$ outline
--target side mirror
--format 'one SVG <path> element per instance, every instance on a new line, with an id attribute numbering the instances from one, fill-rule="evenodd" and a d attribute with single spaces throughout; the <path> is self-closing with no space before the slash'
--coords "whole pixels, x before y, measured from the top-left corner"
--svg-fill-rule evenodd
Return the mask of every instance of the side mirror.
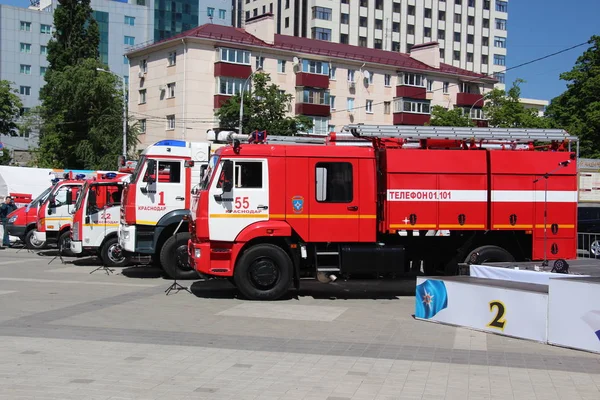
<path id="1" fill-rule="evenodd" d="M 66 204 L 68 205 L 72 205 L 73 203 L 73 195 L 71 190 L 68 190 L 66 194 Z"/>
<path id="2" fill-rule="evenodd" d="M 223 188 L 223 192 L 229 192 L 232 190 L 233 186 L 233 182 L 229 180 L 225 181 L 224 181 L 222 186 Z"/>
<path id="3" fill-rule="evenodd" d="M 187 160 L 184 162 L 184 166 L 185 168 L 189 168 L 194 167 L 195 163 L 194 160 Z"/>
<path id="4" fill-rule="evenodd" d="M 155 183 L 155 179 L 152 178 L 151 175 L 155 175 L 156 177 L 156 171 L 157 165 L 155 160 L 150 159 L 147 163 L 147 167 L 145 175 L 145 179 L 148 185 Z"/>
<path id="5" fill-rule="evenodd" d="M 56 206 L 55 197 L 56 196 L 52 195 L 49 198 L 49 205 L 50 207 L 54 207 Z"/>

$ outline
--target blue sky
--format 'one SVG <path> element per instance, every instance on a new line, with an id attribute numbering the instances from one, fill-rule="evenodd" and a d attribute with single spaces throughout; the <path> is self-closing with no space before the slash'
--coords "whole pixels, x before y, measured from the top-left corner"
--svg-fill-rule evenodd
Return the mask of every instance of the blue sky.
<path id="1" fill-rule="evenodd" d="M 600 14 L 600 0 L 571 0 L 567 2 L 560 0 L 509 0 L 507 52 L 507 68 L 526 62 L 586 41 L 594 34 L 600 35 L 600 23 L 597 18 Z M 566 83 L 558 78 L 560 73 L 571 69 L 577 58 L 588 46 L 586 45 L 536 63 L 507 72 L 506 82 L 508 87 L 516 78 L 522 78 L 527 82 L 522 85 L 521 97 L 549 100 L 566 90 Z M 0 3 L 27 7 L 29 0 L 0 0 Z M 493 43 L 492 37 L 489 44 Z"/>

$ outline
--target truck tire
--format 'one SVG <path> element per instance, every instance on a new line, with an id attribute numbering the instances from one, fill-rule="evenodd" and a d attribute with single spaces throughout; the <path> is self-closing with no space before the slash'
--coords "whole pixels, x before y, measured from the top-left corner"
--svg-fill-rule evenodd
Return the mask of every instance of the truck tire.
<path id="1" fill-rule="evenodd" d="M 43 241 L 37 241 L 35 238 L 35 234 L 36 230 L 34 229 L 30 229 L 26 234 L 24 240 L 25 244 L 27 248 L 32 249 L 39 250 L 44 248 L 47 242 Z"/>
<path id="2" fill-rule="evenodd" d="M 480 264 L 486 262 L 514 262 L 515 260 L 511 253 L 500 247 L 492 245 L 486 245 L 477 248 L 470 252 L 470 254 L 465 258 L 465 263 L 474 264 Z"/>
<path id="3" fill-rule="evenodd" d="M 160 253 L 160 263 L 164 272 L 169 278 L 182 280 L 193 279 L 198 279 L 199 275 L 189 263 L 189 257 L 187 251 L 190 236 L 189 232 L 182 232 L 168 238 L 164 243 Z"/>
<path id="4" fill-rule="evenodd" d="M 235 285 L 243 296 L 250 300 L 276 300 L 286 294 L 292 282 L 293 265 L 291 260 L 287 253 L 279 247 L 271 244 L 258 244 L 245 251 L 239 260 L 235 268 L 234 275 L 234 279 Z"/>
<path id="5" fill-rule="evenodd" d="M 118 244 L 118 237 L 114 236 L 105 241 L 105 242 L 100 250 L 100 257 L 104 265 L 112 268 L 119 267 L 124 267 L 129 263 L 129 259 L 124 254 Z"/>
<path id="6" fill-rule="evenodd" d="M 64 233 L 60 235 L 58 242 L 58 248 L 60 253 L 64 256 L 72 257 L 76 255 L 71 251 L 70 246 L 70 242 L 71 240 L 70 235 L 70 231 L 65 231 Z"/>

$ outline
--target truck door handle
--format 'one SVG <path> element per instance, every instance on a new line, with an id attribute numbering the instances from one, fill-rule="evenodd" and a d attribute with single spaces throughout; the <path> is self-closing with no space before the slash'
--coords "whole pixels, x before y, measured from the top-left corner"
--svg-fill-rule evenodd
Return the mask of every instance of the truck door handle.
<path id="1" fill-rule="evenodd" d="M 268 206 L 260 205 L 256 207 L 258 208 L 256 209 L 262 209 L 264 210 L 268 209 Z"/>
<path id="2" fill-rule="evenodd" d="M 184 199 L 184 197 L 179 196 L 175 198 L 177 199 L 175 200 L 183 201 Z"/>
<path id="3" fill-rule="evenodd" d="M 358 210 L 358 206 L 349 206 L 346 208 L 350 211 L 356 211 Z"/>

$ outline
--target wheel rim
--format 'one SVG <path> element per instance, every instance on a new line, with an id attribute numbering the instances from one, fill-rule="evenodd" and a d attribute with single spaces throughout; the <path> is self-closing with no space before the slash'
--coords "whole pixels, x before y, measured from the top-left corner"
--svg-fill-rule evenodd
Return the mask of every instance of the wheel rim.
<path id="1" fill-rule="evenodd" d="M 271 259 L 267 257 L 260 257 L 253 261 L 248 270 L 249 280 L 255 288 L 266 290 L 270 289 L 276 285 L 280 278 L 280 271 L 278 265 Z"/>
<path id="2" fill-rule="evenodd" d="M 118 244 L 114 243 L 114 244 L 110 245 L 107 251 L 107 255 L 110 261 L 117 264 L 122 262 L 125 258 L 123 254 L 122 250 Z"/>
<path id="3" fill-rule="evenodd" d="M 591 243 L 590 248 L 590 252 L 593 254 L 591 255 L 598 256 L 600 253 L 600 241 L 595 241 Z"/>
<path id="4" fill-rule="evenodd" d="M 187 244 L 186 244 L 179 246 L 176 250 L 176 256 L 177 266 L 179 270 L 184 271 L 189 271 L 193 270 L 189 262 L 189 257 L 188 253 Z"/>

